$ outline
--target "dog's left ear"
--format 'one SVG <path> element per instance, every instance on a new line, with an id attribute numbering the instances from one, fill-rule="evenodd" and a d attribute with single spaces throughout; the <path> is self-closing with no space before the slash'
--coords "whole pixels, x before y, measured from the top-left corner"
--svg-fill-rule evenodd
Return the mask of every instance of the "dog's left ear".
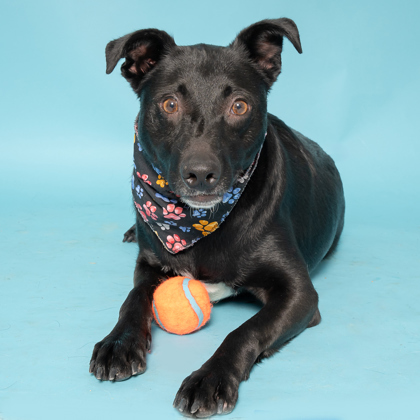
<path id="1" fill-rule="evenodd" d="M 244 48 L 250 59 L 257 65 L 269 87 L 274 83 L 281 71 L 281 55 L 283 44 L 283 37 L 287 37 L 300 54 L 302 51 L 299 34 L 296 24 L 291 19 L 283 18 L 278 19 L 264 20 L 256 23 L 241 31 L 237 37 L 231 45 L 234 48 Z"/>
<path id="2" fill-rule="evenodd" d="M 125 61 L 121 67 L 121 73 L 130 83 L 135 91 L 137 89 L 145 74 L 155 67 L 164 54 L 172 48 L 176 46 L 174 39 L 165 32 L 155 29 L 147 29 L 134 32 L 112 41 L 107 44 L 105 52 L 106 54 L 106 73 L 110 74 L 114 69 L 120 59 L 125 57 Z"/>

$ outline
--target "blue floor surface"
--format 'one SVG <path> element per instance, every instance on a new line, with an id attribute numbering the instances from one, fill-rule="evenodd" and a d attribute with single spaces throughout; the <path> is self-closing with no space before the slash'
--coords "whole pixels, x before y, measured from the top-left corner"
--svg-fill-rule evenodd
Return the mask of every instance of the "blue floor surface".
<path id="1" fill-rule="evenodd" d="M 11 420 L 118 418 L 182 418 L 170 405 L 182 380 L 210 356 L 228 333 L 255 313 L 257 306 L 244 302 L 225 301 L 215 305 L 210 323 L 202 330 L 189 336 L 174 336 L 154 327 L 153 345 L 146 374 L 121 383 L 99 382 L 87 372 L 93 344 L 109 332 L 117 319 L 119 308 L 130 289 L 137 245 L 121 243 L 122 232 L 130 225 L 129 195 L 122 201 L 117 190 L 108 200 L 116 204 L 102 205 L 96 203 L 100 197 L 69 205 L 59 197 L 53 205 L 43 206 L 45 193 L 33 196 L 31 207 L 7 212 L 2 207 L 0 215 L 8 223 L 2 226 L 1 254 L 3 259 L 1 273 L 2 297 L 0 329 L 0 418 Z M 419 267 L 412 264 L 418 256 L 419 230 L 347 223 L 338 252 L 315 273 L 314 282 L 320 296 L 321 325 L 304 332 L 278 354 L 254 368 L 250 380 L 241 385 L 238 406 L 226 419 L 309 419 L 313 420 L 393 418 L 415 419 L 420 381 L 419 309 Z M 68 202 L 84 201 L 72 193 Z M 10 200 L 19 201 L 20 197 L 10 194 Z"/>
<path id="2" fill-rule="evenodd" d="M 337 252 L 314 273 L 313 280 L 320 297 L 321 324 L 302 333 L 276 355 L 253 368 L 250 380 L 241 384 L 237 407 L 223 419 L 318 420 L 420 420 L 420 179 L 419 102 L 418 3 L 382 2 L 289 2 L 260 1 L 267 9 L 258 11 L 250 0 L 241 11 L 223 1 L 226 16 L 204 6 L 205 18 L 195 8 L 197 2 L 188 2 L 194 21 L 188 24 L 180 6 L 170 3 L 164 17 L 158 15 L 159 6 L 127 0 L 133 11 L 122 11 L 112 2 L 51 2 L 7 1 L 8 20 L 0 25 L 8 41 L 3 59 L 28 61 L 2 67 L 2 90 L 0 140 L 0 420 L 183 419 L 171 404 L 182 380 L 210 357 L 227 334 L 257 312 L 257 305 L 243 301 L 224 301 L 214 306 L 210 322 L 199 333 L 176 337 L 153 326 L 153 343 L 146 374 L 118 383 L 100 382 L 87 372 L 93 345 L 107 335 L 117 320 L 119 309 L 131 288 L 137 245 L 122 243 L 122 235 L 134 222 L 130 188 L 133 124 L 138 105 L 124 80 L 117 74 L 105 77 L 103 49 L 107 41 L 135 29 L 153 26 L 168 30 L 183 43 L 208 42 L 226 45 L 245 26 L 264 17 L 291 16 L 300 26 L 304 53 L 300 56 L 285 46 L 283 73 L 270 95 L 270 110 L 296 129 L 314 139 L 334 157 L 344 181 L 347 204 L 346 224 Z M 209 29 L 220 20 L 220 33 Z"/>

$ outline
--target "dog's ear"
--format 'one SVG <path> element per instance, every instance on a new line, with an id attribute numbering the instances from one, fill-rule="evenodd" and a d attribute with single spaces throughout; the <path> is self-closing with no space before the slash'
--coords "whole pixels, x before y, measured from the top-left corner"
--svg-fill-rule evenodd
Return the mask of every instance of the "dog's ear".
<path id="1" fill-rule="evenodd" d="M 231 45 L 234 48 L 244 48 L 249 57 L 257 66 L 262 73 L 269 87 L 274 83 L 281 71 L 281 55 L 284 36 L 289 39 L 298 52 L 302 54 L 302 51 L 299 34 L 296 24 L 290 19 L 284 18 L 279 19 L 265 20 L 256 23 L 241 31 L 235 40 Z"/>
<path id="2" fill-rule="evenodd" d="M 176 45 L 174 39 L 165 32 L 155 29 L 146 29 L 134 32 L 120 38 L 114 40 L 108 43 L 105 50 L 106 56 L 106 73 L 110 74 L 114 69 L 120 59 L 125 57 L 125 61 L 121 67 L 122 75 L 129 81 L 134 89 L 139 85 L 144 75 L 150 71 L 158 62 L 164 54 Z"/>

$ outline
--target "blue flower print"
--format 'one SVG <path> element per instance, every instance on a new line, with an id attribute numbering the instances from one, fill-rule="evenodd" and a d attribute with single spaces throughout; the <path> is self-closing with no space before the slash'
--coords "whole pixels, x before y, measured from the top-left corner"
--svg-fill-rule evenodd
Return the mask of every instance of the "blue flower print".
<path id="1" fill-rule="evenodd" d="M 220 223 L 223 223 L 228 215 L 229 215 L 229 212 L 225 213 L 221 218 Z"/>
<path id="2" fill-rule="evenodd" d="M 141 146 L 139 141 L 137 141 L 138 148 L 139 152 L 142 152 L 143 150 Z"/>
<path id="3" fill-rule="evenodd" d="M 235 200 L 239 199 L 240 195 L 241 188 L 235 188 L 232 192 L 232 188 L 230 188 L 227 193 L 224 194 L 223 199 L 223 203 L 227 203 L 232 204 L 236 201 Z"/>
<path id="4" fill-rule="evenodd" d="M 142 190 L 144 189 L 140 187 L 140 186 L 139 184 L 136 188 L 136 191 L 139 198 L 142 198 L 144 190 Z"/>
<path id="5" fill-rule="evenodd" d="M 198 209 L 194 210 L 194 211 L 192 215 L 193 217 L 202 218 L 207 216 L 207 211 L 206 211 L 202 209 Z"/>
<path id="6" fill-rule="evenodd" d="M 162 199 L 164 201 L 169 203 L 170 202 L 174 203 L 174 204 L 178 203 L 178 201 L 173 199 L 170 199 L 166 197 L 159 193 L 155 193 L 155 196 L 158 198 Z"/>
<path id="7" fill-rule="evenodd" d="M 154 169 L 157 174 L 161 174 L 162 172 L 156 167 L 152 164 L 153 169 Z"/>
<path id="8" fill-rule="evenodd" d="M 185 227 L 181 226 L 179 227 L 184 233 L 186 232 L 190 232 L 191 228 L 189 227 Z"/>
<path id="9" fill-rule="evenodd" d="M 134 191 L 134 176 L 133 174 L 131 181 L 131 187 Z"/>

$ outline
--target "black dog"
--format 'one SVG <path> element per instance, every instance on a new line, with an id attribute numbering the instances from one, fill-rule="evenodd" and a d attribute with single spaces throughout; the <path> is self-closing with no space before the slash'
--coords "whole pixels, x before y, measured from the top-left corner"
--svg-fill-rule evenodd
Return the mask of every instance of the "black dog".
<path id="1" fill-rule="evenodd" d="M 146 371 L 146 354 L 151 346 L 152 298 L 156 286 L 165 278 L 178 275 L 188 275 L 220 290 L 218 298 L 244 290 L 256 296 L 264 305 L 257 314 L 228 335 L 216 352 L 205 364 L 184 380 L 175 398 L 174 406 L 186 415 L 201 417 L 230 412 L 237 401 L 240 382 L 247 379 L 254 363 L 274 354 L 278 349 L 305 329 L 319 324 L 318 296 L 308 275 L 337 244 L 344 224 L 344 200 L 341 180 L 333 161 L 319 146 L 267 112 L 267 93 L 280 73 L 283 37 L 287 37 L 301 54 L 299 31 L 293 21 L 284 18 L 258 22 L 243 30 L 230 46 L 222 47 L 203 44 L 179 47 L 167 33 L 154 29 L 140 30 L 110 42 L 106 47 L 107 73 L 111 73 L 120 59 L 125 58 L 121 71 L 141 100 L 141 109 L 138 119 L 138 139 L 145 162 L 159 169 L 159 182 L 167 182 L 167 187 L 191 212 L 217 212 L 236 191 L 231 189 L 248 175 L 247 185 L 230 214 L 192 247 L 181 241 L 176 253 L 170 251 L 140 215 L 142 204 L 137 204 L 136 234 L 140 249 L 134 276 L 134 287 L 121 307 L 119 319 L 111 333 L 95 346 L 89 370 L 100 380 L 122 380 Z M 159 213 L 149 204 L 148 216 Z M 137 168 L 137 176 L 141 178 L 142 168 Z M 133 230 L 125 237 L 132 240 Z M 251 177 L 249 170 L 256 169 Z"/>

